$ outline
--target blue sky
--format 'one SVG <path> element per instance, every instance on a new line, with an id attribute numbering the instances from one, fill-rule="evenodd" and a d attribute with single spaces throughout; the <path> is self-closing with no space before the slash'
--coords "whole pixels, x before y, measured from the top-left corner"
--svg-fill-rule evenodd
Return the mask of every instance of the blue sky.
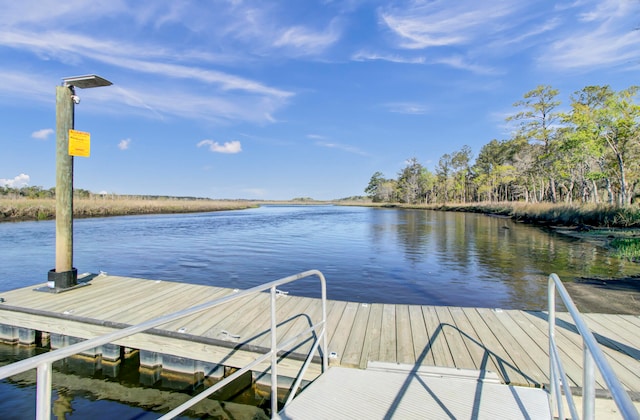
<path id="1" fill-rule="evenodd" d="M 394 178 L 412 156 L 432 170 L 441 156 L 469 145 L 476 157 L 481 147 L 492 139 L 508 139 L 513 128 L 504 122 L 524 93 L 543 83 L 558 88 L 565 108 L 571 93 L 588 85 L 608 84 L 618 91 L 640 82 L 640 1 L 399 1 L 319 0 L 260 1 L 46 0 L 0 0 L 0 183 L 13 186 L 35 185 L 47 188 L 55 186 L 55 88 L 64 77 L 95 73 L 113 82 L 113 86 L 77 91 L 82 101 L 76 108 L 75 129 L 91 132 L 91 157 L 75 159 L 75 187 L 98 192 L 257 199 L 289 199 L 302 196 L 325 200 L 361 194 L 376 170 Z"/>

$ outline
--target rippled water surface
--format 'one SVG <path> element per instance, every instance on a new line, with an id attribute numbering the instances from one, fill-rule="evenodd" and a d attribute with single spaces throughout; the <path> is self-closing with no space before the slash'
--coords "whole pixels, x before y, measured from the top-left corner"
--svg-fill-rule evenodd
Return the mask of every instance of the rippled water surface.
<path id="1" fill-rule="evenodd" d="M 545 306 L 546 276 L 555 271 L 566 281 L 579 277 L 616 277 L 638 273 L 638 267 L 611 257 L 602 249 L 507 219 L 475 214 L 333 206 L 265 206 L 256 209 L 198 214 L 138 216 L 75 220 L 74 229 L 74 263 L 80 273 L 105 271 L 110 274 L 202 284 L 243 289 L 309 269 L 320 269 L 327 277 L 329 298 L 349 301 L 540 309 Z M 0 223 L 0 291 L 44 282 L 55 260 L 55 224 L 48 222 Z M 315 295 L 316 285 L 293 285 L 288 290 L 292 293 Z"/>

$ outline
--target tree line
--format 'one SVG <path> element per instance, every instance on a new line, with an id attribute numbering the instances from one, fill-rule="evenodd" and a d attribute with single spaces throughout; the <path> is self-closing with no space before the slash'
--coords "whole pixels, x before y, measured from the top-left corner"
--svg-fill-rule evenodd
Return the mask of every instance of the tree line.
<path id="1" fill-rule="evenodd" d="M 19 188 L 6 186 L 0 186 L 0 198 L 4 197 L 14 199 L 20 198 L 39 199 L 48 199 L 55 198 L 55 187 L 45 189 L 40 186 L 24 186 Z M 93 195 L 89 190 L 79 189 L 74 189 L 74 196 L 81 198 L 88 198 Z"/>
<path id="2" fill-rule="evenodd" d="M 639 86 L 634 86 L 616 92 L 608 86 L 588 86 L 572 94 L 569 111 L 560 112 L 559 91 L 548 85 L 541 85 L 527 93 L 514 105 L 516 112 L 505 121 L 515 123 L 516 128 L 508 140 L 492 140 L 482 147 L 474 162 L 471 149 L 467 146 L 441 156 L 433 172 L 411 157 L 396 178 L 388 179 L 379 171 L 373 174 L 364 192 L 375 202 L 427 203 L 520 201 L 524 202 L 605 203 L 611 205 L 626 206 L 631 204 L 640 183 L 640 106 L 636 102 Z"/>

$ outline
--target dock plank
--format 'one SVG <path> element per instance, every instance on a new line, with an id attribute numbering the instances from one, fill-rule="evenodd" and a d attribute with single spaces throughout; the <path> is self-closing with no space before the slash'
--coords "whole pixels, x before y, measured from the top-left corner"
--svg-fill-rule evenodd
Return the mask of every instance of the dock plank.
<path id="1" fill-rule="evenodd" d="M 414 347 L 411 326 L 410 317 L 408 305 L 396 305 L 396 353 L 397 362 L 401 364 L 414 364 L 416 360 L 416 356 L 414 351 Z"/>
<path id="2" fill-rule="evenodd" d="M 576 344 L 575 340 L 572 340 L 571 335 L 567 336 L 563 331 L 563 327 L 556 330 L 556 342 L 559 348 L 559 352 L 567 377 L 574 387 L 582 388 L 583 384 L 582 353 L 581 346 Z M 533 325 L 544 335 L 546 344 L 548 347 L 548 329 L 547 314 L 539 312 L 532 311 L 530 312 L 521 312 L 527 319 Z M 604 388 L 604 383 L 601 377 L 597 375 L 596 381 L 597 387 Z"/>
<path id="3" fill-rule="evenodd" d="M 439 320 L 441 328 L 453 358 L 456 367 L 464 369 L 478 369 L 472 358 L 460 332 L 457 328 L 448 307 L 436 307 L 435 310 Z"/>
<path id="4" fill-rule="evenodd" d="M 143 306 L 134 302 L 126 312 L 113 316 L 120 322 L 134 324 L 168 314 L 191 307 L 204 302 L 203 293 L 201 287 L 192 287 L 180 288 L 178 284 L 173 284 L 157 291 L 154 297 L 153 304 L 148 304 Z"/>
<path id="5" fill-rule="evenodd" d="M 520 374 L 525 377 L 529 385 L 540 387 L 544 383 L 545 377 L 544 372 L 532 357 L 531 352 L 533 349 L 529 347 L 525 347 L 523 341 L 526 337 L 516 325 L 511 325 L 516 328 L 507 328 L 504 324 L 509 322 L 511 318 L 504 310 L 495 310 L 484 308 L 478 308 L 478 312 L 485 322 L 490 328 L 496 337 L 500 337 L 499 341 L 513 360 L 518 369 Z"/>
<path id="6" fill-rule="evenodd" d="M 389 304 L 383 304 L 383 312 L 381 328 L 380 351 L 379 350 L 380 361 L 391 362 L 397 362 L 396 343 L 396 314 L 395 305 Z"/>
<path id="7" fill-rule="evenodd" d="M 301 298 L 297 298 L 293 296 L 287 296 L 287 302 L 276 306 L 276 317 L 277 321 L 276 334 L 277 342 L 281 342 L 284 336 L 298 316 L 308 309 L 309 302 Z M 259 312 L 262 312 L 264 317 L 269 321 L 261 330 L 253 332 L 248 332 L 239 339 L 242 343 L 254 345 L 265 348 L 271 348 L 270 317 L 270 296 L 267 294 L 262 294 L 258 300 L 252 300 L 246 308 L 259 308 Z M 207 332 L 214 337 L 223 338 L 223 331 L 228 331 L 234 335 L 241 335 L 239 330 L 236 329 L 236 324 L 238 320 L 244 318 L 244 312 L 236 310 L 219 322 L 216 322 L 214 326 Z M 228 328 L 234 328 L 232 332 Z M 230 340 L 234 341 L 231 336 Z"/>
<path id="8" fill-rule="evenodd" d="M 217 310 L 213 308 L 189 316 L 164 325 L 163 328 L 169 330 L 176 330 L 183 329 L 191 334 L 200 335 L 204 330 L 203 325 L 209 324 L 213 312 Z M 205 290 L 201 292 L 201 300 L 199 300 L 197 304 L 201 304 L 221 298 L 229 294 L 229 289 L 216 288 L 212 288 L 209 290 Z"/>
<path id="9" fill-rule="evenodd" d="M 294 315 L 289 323 L 278 327 L 277 331 L 279 344 L 300 335 L 295 344 L 287 350 L 303 355 L 308 354 L 311 349 L 316 337 L 315 333 L 303 333 L 307 330 L 315 323 L 320 322 L 322 318 L 322 314 L 321 305 L 314 304 L 318 301 L 312 298 L 298 297 L 307 304 L 306 308 L 300 310 L 299 315 Z"/>
<path id="10" fill-rule="evenodd" d="M 498 368 L 498 374 L 502 377 L 504 382 L 509 384 L 530 386 L 531 382 L 527 379 L 526 374 L 522 372 L 502 344 L 500 340 L 496 337 L 488 324 L 484 320 L 476 308 L 465 311 L 465 314 L 473 326 L 485 349 L 490 353 L 490 357 L 494 358 L 494 362 Z"/>
<path id="11" fill-rule="evenodd" d="M 535 379 L 539 385 L 549 384 L 549 376 L 548 372 L 549 368 L 548 340 L 546 336 L 536 334 L 536 339 L 532 338 L 532 334 L 538 331 L 531 323 L 520 323 L 516 321 L 513 314 L 520 311 L 506 310 L 501 313 L 495 315 L 499 322 L 501 322 L 505 329 L 509 331 L 537 369 L 532 368 L 526 373 Z"/>
<path id="12" fill-rule="evenodd" d="M 435 362 L 429 336 L 425 323 L 423 312 L 421 307 L 417 305 L 408 306 L 411 326 L 411 333 L 413 338 L 414 352 L 416 359 L 416 364 L 434 366 Z"/>
<path id="13" fill-rule="evenodd" d="M 331 301 L 332 305 L 328 308 L 327 319 L 327 325 L 328 331 L 327 337 L 328 343 L 328 352 L 336 351 L 331 348 L 331 345 L 333 338 L 338 330 L 340 319 L 341 319 L 347 304 L 347 301 Z"/>
<path id="14" fill-rule="evenodd" d="M 495 363 L 494 358 L 490 357 L 490 354 L 484 347 L 467 317 L 465 313 L 467 309 L 459 307 L 450 307 L 449 309 L 456 327 L 460 331 L 463 340 L 474 362 L 474 364 L 478 370 L 497 373 L 499 370 Z"/>
<path id="15" fill-rule="evenodd" d="M 602 334 L 597 334 L 596 339 L 601 345 L 600 347 L 612 368 L 624 386 L 629 390 L 638 389 L 640 386 L 640 372 L 634 364 L 637 359 L 628 355 L 624 352 L 620 351 L 621 344 L 609 337 L 613 333 L 609 332 L 605 332 Z M 573 327 L 571 331 L 567 328 L 558 328 L 568 335 L 572 334 L 573 341 L 578 347 L 582 348 L 582 338 L 572 330 L 578 331 L 568 313 L 560 313 L 557 318 Z M 600 317 L 603 315 L 599 314 L 590 316 L 591 323 L 588 325 L 591 330 L 592 325 L 598 325 L 594 321 L 595 317 Z M 603 387 L 604 382 L 598 371 L 596 378 Z M 582 360 L 582 354 L 579 359 Z"/>
<path id="16" fill-rule="evenodd" d="M 363 369 L 367 367 L 369 361 L 375 361 L 380 359 L 379 351 L 380 347 L 380 334 L 382 322 L 383 304 L 370 304 L 371 307 L 368 320 L 367 322 L 363 348 L 363 352 L 360 359 L 359 367 Z"/>
<path id="17" fill-rule="evenodd" d="M 33 287 L 21 289 L 17 296 L 11 293 L 11 300 L 13 304 L 20 305 L 27 307 L 37 307 L 39 310 L 60 313 L 71 310 L 76 311 L 80 307 L 84 307 L 90 310 L 98 308 L 108 305 L 110 296 L 119 296 L 122 292 L 122 287 L 135 285 L 132 290 L 139 288 L 143 288 L 150 285 L 145 281 L 137 283 L 122 278 L 118 278 L 99 276 L 91 281 L 89 285 L 76 289 L 60 293 L 35 292 Z M 82 295 L 83 299 L 78 299 L 78 295 Z M 27 295 L 30 291 L 31 296 Z"/>
<path id="18" fill-rule="evenodd" d="M 598 334 L 597 338 L 608 339 L 608 344 L 623 353 L 640 361 L 640 327 L 634 328 L 633 324 L 628 322 L 625 317 L 617 315 L 603 314 L 585 314 L 585 321 L 594 334 Z"/>
<path id="19" fill-rule="evenodd" d="M 356 368 L 360 366 L 360 362 L 364 347 L 368 321 L 371 308 L 369 304 L 360 304 L 358 307 L 356 316 L 352 325 L 351 329 L 341 362 L 341 366 Z"/>
<path id="20" fill-rule="evenodd" d="M 624 317 L 624 319 L 628 322 L 634 325 L 635 327 L 640 328 L 640 316 L 632 315 L 629 315 Z"/>
<path id="21" fill-rule="evenodd" d="M 435 307 L 429 306 L 423 306 L 422 309 L 426 327 L 429 334 L 429 341 L 434 360 L 435 366 L 456 367 L 455 362 L 450 350 L 447 345 L 446 339 L 436 313 Z"/>
<path id="22" fill-rule="evenodd" d="M 256 317 L 250 320 L 243 320 L 237 331 L 242 337 L 246 337 L 245 341 L 252 345 L 258 345 L 264 343 L 270 343 L 270 330 L 271 326 L 270 307 L 263 309 L 257 313 Z M 276 321 L 279 326 L 293 315 L 296 309 L 296 303 L 300 304 L 299 308 L 303 308 L 302 303 L 295 299 L 291 299 L 288 295 L 276 298 Z"/>
<path id="23" fill-rule="evenodd" d="M 347 302 L 341 317 L 336 327 L 336 330 L 329 344 L 329 352 L 335 352 L 337 356 L 330 360 L 330 364 L 335 364 L 339 365 L 344 354 L 345 347 L 348 340 L 357 311 L 360 304 L 355 302 Z"/>

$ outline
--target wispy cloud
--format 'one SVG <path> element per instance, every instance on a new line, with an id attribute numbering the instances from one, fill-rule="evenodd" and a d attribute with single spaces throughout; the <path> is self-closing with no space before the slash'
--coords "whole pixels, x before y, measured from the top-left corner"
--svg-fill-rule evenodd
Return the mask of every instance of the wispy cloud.
<path id="1" fill-rule="evenodd" d="M 432 60 L 434 64 L 441 64 L 446 65 L 453 68 L 461 70 L 466 70 L 472 72 L 476 74 L 493 75 L 502 73 L 500 71 L 491 67 L 472 63 L 468 61 L 463 57 L 459 55 L 450 56 L 442 57 Z"/>
<path id="2" fill-rule="evenodd" d="M 4 69 L 0 69 L 0 101 L 3 95 L 8 98 L 23 97 L 28 97 L 31 101 L 46 102 L 54 102 L 56 93 L 52 93 L 52 86 L 45 78 L 23 71 Z"/>
<path id="3" fill-rule="evenodd" d="M 429 111 L 429 107 L 425 105 L 419 103 L 411 102 L 396 102 L 392 103 L 388 103 L 383 105 L 389 112 L 396 113 L 415 115 L 420 115 L 425 114 Z"/>
<path id="4" fill-rule="evenodd" d="M 52 135 L 54 132 L 54 130 L 50 128 L 45 128 L 47 129 L 41 129 L 36 131 L 31 134 L 31 137 L 36 139 L 43 140 L 47 140 L 51 134 Z"/>
<path id="5" fill-rule="evenodd" d="M 426 62 L 425 58 L 421 56 L 415 57 L 408 57 L 397 54 L 389 54 L 375 53 L 363 51 L 359 51 L 352 55 L 351 59 L 354 61 L 371 61 L 375 60 L 386 61 L 397 63 L 412 64 L 423 64 Z"/>
<path id="6" fill-rule="evenodd" d="M 30 33 L 0 32 L 0 45 L 29 49 L 38 54 L 47 54 L 53 57 L 62 57 L 70 54 L 82 56 L 125 69 L 179 79 L 197 80 L 205 83 L 219 85 L 222 90 L 238 90 L 258 94 L 280 97 L 290 97 L 293 93 L 278 89 L 269 87 L 259 82 L 218 71 L 191 66 L 162 62 L 174 54 L 163 48 L 157 49 L 151 46 L 145 48 L 121 42 L 99 40 L 89 37 L 63 32 L 50 32 L 46 34 Z M 148 51 L 156 51 L 150 55 Z"/>
<path id="7" fill-rule="evenodd" d="M 338 143 L 321 140 L 314 142 L 317 146 L 334 149 L 362 156 L 369 156 L 369 154 L 356 147 L 349 145 Z"/>
<path id="8" fill-rule="evenodd" d="M 201 12 L 208 14 L 207 8 L 157 6 L 155 2 L 145 3 L 132 9 L 125 0 L 115 0 L 99 10 L 107 12 L 100 15 L 132 23 L 131 32 L 140 31 L 146 24 L 161 25 L 170 23 L 195 25 L 193 36 L 198 36 L 197 49 L 191 50 L 175 43 L 140 37 L 130 40 L 121 32 L 111 32 L 109 36 L 91 35 L 75 30 L 82 25 L 71 26 L 64 24 L 74 18 L 80 3 L 70 1 L 71 7 L 44 0 L 35 12 L 33 7 L 10 6 L 12 16 L 0 22 L 0 46 L 11 48 L 23 54 L 31 54 L 43 60 L 62 63 L 66 66 L 98 62 L 116 69 L 124 69 L 130 80 L 135 80 L 135 86 L 125 80 L 113 80 L 119 91 L 91 93 L 94 97 L 107 99 L 113 104 L 123 104 L 127 106 L 103 109 L 104 112 L 134 112 L 154 118 L 173 116 L 217 122 L 245 122 L 272 123 L 277 121 L 275 114 L 286 105 L 294 93 L 242 75 L 218 64 L 234 63 L 234 58 L 226 54 L 216 54 L 206 47 L 211 44 L 206 35 L 212 27 L 219 31 L 212 38 L 224 37 L 224 30 L 200 19 L 182 19 Z M 327 30 L 316 33 L 300 25 L 295 27 L 272 24 L 275 28 L 270 31 L 272 48 L 308 50 L 330 45 L 338 36 L 337 25 L 330 24 Z M 52 101 L 50 81 L 38 82 L 43 79 L 42 74 L 28 74 L 28 69 L 11 69 L 9 63 L 0 73 L 0 96 L 30 95 L 41 101 Z M 229 6 L 222 14 L 242 14 Z M 247 56 L 246 49 L 239 48 L 237 56 Z M 273 46 L 276 36 L 280 38 L 280 46 Z M 91 24 L 89 16 L 82 24 Z"/>
<path id="9" fill-rule="evenodd" d="M 551 43 L 544 53 L 539 55 L 538 60 L 539 65 L 549 65 L 557 69 L 589 69 L 608 66 L 625 66 L 629 69 L 637 68 L 640 58 L 640 30 L 638 30 L 640 11 L 640 2 L 606 0 L 601 2 L 589 3 L 582 8 L 578 16 L 578 22 L 570 26 L 574 29 L 570 32 L 566 32 Z"/>
<path id="10" fill-rule="evenodd" d="M 121 150 L 128 150 L 131 143 L 131 139 L 127 138 L 128 139 L 122 139 L 118 144 L 118 148 Z"/>
<path id="11" fill-rule="evenodd" d="M 212 152 L 228 154 L 234 154 L 242 152 L 241 143 L 238 141 L 232 141 L 221 144 L 215 141 L 211 140 L 202 140 L 196 145 L 199 147 L 208 146 L 209 150 Z"/>
<path id="12" fill-rule="evenodd" d="M 340 33 L 337 22 L 334 20 L 324 31 L 316 31 L 304 26 L 295 26 L 287 29 L 272 43 L 276 47 L 292 47 L 296 49 L 299 55 L 312 55 L 320 53 L 340 39 Z"/>
<path id="13" fill-rule="evenodd" d="M 539 65 L 558 70 L 575 69 L 591 69 L 613 65 L 631 69 L 636 68 L 640 62 L 640 34 L 638 17 L 640 13 L 640 2 L 632 1 L 604 0 L 600 1 L 592 0 L 578 1 L 556 7 L 536 7 L 525 2 L 506 2 L 480 3 L 469 0 L 455 2 L 435 1 L 425 2 L 409 0 L 379 9 L 380 22 L 394 37 L 397 48 L 405 50 L 425 50 L 438 51 L 428 56 L 426 63 L 437 63 L 479 74 L 500 74 L 500 69 L 482 64 L 483 57 L 507 57 L 523 50 L 539 51 L 536 59 Z M 361 59 L 367 56 L 355 55 Z"/>
<path id="14" fill-rule="evenodd" d="M 468 0 L 453 2 L 440 1 L 428 2 L 408 2 L 381 9 L 380 14 L 381 21 L 399 38 L 400 47 L 410 49 L 417 49 L 468 44 L 476 40 L 478 36 L 483 36 L 499 29 L 500 25 L 495 25 L 511 14 L 518 7 L 516 3 L 480 3 Z"/>

